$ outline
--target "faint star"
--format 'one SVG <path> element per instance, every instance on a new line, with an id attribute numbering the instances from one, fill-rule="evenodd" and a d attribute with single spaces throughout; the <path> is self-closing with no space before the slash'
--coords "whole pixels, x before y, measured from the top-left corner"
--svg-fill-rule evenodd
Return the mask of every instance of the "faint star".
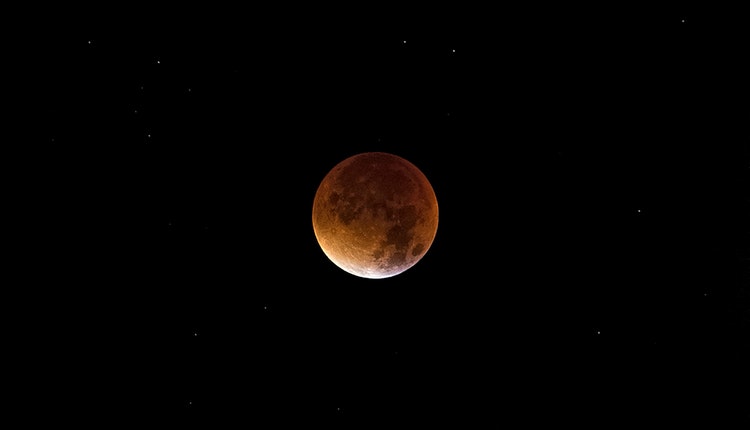
<path id="1" fill-rule="evenodd" d="M 406 44 L 406 40 L 403 40 L 403 43 Z"/>
<path id="2" fill-rule="evenodd" d="M 90 41 L 89 39 L 88 44 L 91 45 L 92 43 L 91 39 Z"/>
<path id="3" fill-rule="evenodd" d="M 687 21 L 684 19 L 682 19 L 681 22 L 684 23 Z"/>
<path id="4" fill-rule="evenodd" d="M 451 51 L 454 53 L 457 51 L 454 49 Z"/>

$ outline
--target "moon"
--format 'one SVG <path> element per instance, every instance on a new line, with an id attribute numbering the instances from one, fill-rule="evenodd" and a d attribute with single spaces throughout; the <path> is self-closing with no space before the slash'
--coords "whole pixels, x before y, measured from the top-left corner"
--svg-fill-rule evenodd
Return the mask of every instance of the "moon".
<path id="1" fill-rule="evenodd" d="M 364 278 L 377 279 L 395 276 L 414 266 L 427 252 L 434 240 L 438 225 L 438 205 L 435 193 L 426 176 L 413 164 L 400 156 L 383 152 L 364 152 L 345 159 L 333 167 L 320 183 L 314 198 L 312 216 L 314 233 L 323 252 L 336 266 L 353 275 Z"/>

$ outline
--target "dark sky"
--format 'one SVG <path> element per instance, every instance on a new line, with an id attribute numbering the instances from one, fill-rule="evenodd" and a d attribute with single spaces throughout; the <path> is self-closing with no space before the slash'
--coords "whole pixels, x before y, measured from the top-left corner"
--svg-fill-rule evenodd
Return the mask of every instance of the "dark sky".
<path id="1" fill-rule="evenodd" d="M 480 8 L 429 5 L 416 9 L 285 7 L 85 9 L 48 14 L 28 36 L 30 95 L 39 118 L 33 130 L 34 172 L 24 211 L 31 239 L 19 255 L 32 257 L 16 302 L 29 311 L 15 329 L 24 343 L 19 360 L 33 367 L 20 399 L 39 398 L 35 412 L 62 417 L 101 417 L 104 427 L 149 416 L 177 427 L 216 428 L 223 422 L 263 429 L 291 422 L 342 428 L 449 425 L 450 429 L 576 423 L 609 427 L 614 424 L 750 423 L 747 391 L 750 329 L 750 206 L 746 45 L 748 24 L 733 11 L 691 6 L 510 7 Z M 311 213 L 314 194 L 324 175 L 340 160 L 363 151 L 388 151 L 412 161 L 431 181 L 439 202 L 440 222 L 433 246 L 416 266 L 393 278 L 369 281 L 344 273 L 325 258 L 312 232 Z"/>

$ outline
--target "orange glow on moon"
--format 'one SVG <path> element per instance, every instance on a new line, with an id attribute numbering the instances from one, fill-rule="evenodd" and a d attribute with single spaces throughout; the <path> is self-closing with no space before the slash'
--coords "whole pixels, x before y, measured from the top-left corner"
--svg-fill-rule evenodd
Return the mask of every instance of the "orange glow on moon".
<path id="1" fill-rule="evenodd" d="M 375 279 L 395 276 L 414 266 L 426 253 L 432 244 L 436 234 L 438 223 L 438 204 L 433 188 L 424 174 L 412 163 L 398 156 L 382 152 L 366 152 L 349 157 L 337 164 L 323 179 L 317 190 L 313 204 L 312 218 L 314 231 L 318 242 L 326 256 L 339 268 L 358 277 Z"/>

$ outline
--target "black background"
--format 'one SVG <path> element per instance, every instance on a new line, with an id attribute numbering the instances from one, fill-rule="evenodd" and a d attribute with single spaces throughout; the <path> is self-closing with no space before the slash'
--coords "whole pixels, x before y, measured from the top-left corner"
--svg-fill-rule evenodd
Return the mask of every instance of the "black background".
<path id="1" fill-rule="evenodd" d="M 736 11 L 694 5 L 570 7 L 526 6 L 485 8 L 427 5 L 417 8 L 289 6 L 272 7 L 130 7 L 52 11 L 23 37 L 30 62 L 22 66 L 34 111 L 31 168 L 22 178 L 25 239 L 15 253 L 23 271 L 8 307 L 23 311 L 10 328 L 21 342 L 17 372 L 23 381 L 16 398 L 34 402 L 28 418 L 86 419 L 103 424 L 156 422 L 211 429 L 224 422 L 264 429 L 296 422 L 355 429 L 378 422 L 389 427 L 437 425 L 465 428 L 562 423 L 607 426 L 618 423 L 748 423 L 749 240 L 747 67 L 742 64 L 749 28 Z M 338 161 L 362 151 L 388 151 L 412 161 L 431 179 L 441 209 L 437 237 L 423 260 L 403 274 L 383 280 L 358 279 L 336 268 L 319 249 L 311 225 L 312 200 L 320 180 Z"/>

